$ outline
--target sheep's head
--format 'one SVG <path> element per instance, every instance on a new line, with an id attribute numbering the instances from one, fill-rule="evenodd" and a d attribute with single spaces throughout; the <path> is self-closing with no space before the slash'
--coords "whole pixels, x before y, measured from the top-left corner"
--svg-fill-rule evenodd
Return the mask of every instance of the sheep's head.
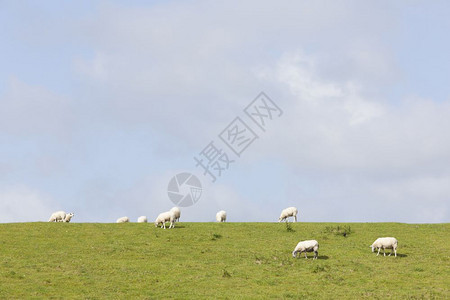
<path id="1" fill-rule="evenodd" d="M 156 221 L 154 223 L 156 228 L 157 226 L 158 228 L 159 223 L 160 222 Z"/>
<path id="2" fill-rule="evenodd" d="M 69 213 L 67 214 L 66 215 L 64 221 L 67 222 L 69 222 L 74 215 L 74 213 Z"/>
<path id="3" fill-rule="evenodd" d="M 292 253 L 293 258 L 296 258 L 297 251 L 296 253 L 295 249 Z"/>
<path id="4" fill-rule="evenodd" d="M 375 248 L 372 244 L 371 246 L 369 246 L 372 250 L 373 253 L 375 249 Z"/>

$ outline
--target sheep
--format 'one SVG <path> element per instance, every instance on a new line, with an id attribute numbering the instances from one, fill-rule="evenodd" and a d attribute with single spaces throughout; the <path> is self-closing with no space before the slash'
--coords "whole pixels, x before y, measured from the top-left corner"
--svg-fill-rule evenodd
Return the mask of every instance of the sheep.
<path id="1" fill-rule="evenodd" d="M 49 222 L 63 222 L 66 216 L 66 213 L 63 211 L 58 211 L 53 213 L 48 221 Z"/>
<path id="2" fill-rule="evenodd" d="M 138 223 L 147 223 L 148 221 L 146 216 L 140 216 L 137 220 Z"/>
<path id="3" fill-rule="evenodd" d="M 307 252 L 314 252 L 314 256 L 313 259 L 317 259 L 318 255 L 319 243 L 315 240 L 307 240 L 305 241 L 300 241 L 297 245 L 292 253 L 293 257 L 295 258 L 297 257 L 297 253 L 302 254 L 300 253 L 305 252 L 305 257 L 307 260 Z"/>
<path id="4" fill-rule="evenodd" d="M 397 256 L 396 252 L 398 244 L 398 242 L 396 238 L 392 237 L 385 237 L 381 238 L 378 238 L 370 247 L 372 248 L 372 252 L 374 252 L 378 247 L 378 251 L 377 256 L 379 255 L 381 249 L 383 249 L 383 253 L 385 257 L 386 256 L 385 251 L 385 249 L 392 249 L 390 255 L 389 253 L 389 257 L 393 252 L 395 253 L 395 257 Z"/>
<path id="5" fill-rule="evenodd" d="M 286 220 L 287 223 L 289 217 L 294 217 L 296 223 L 297 221 L 297 215 L 298 211 L 296 207 L 291 207 L 287 208 L 282 211 L 278 222 L 280 222 L 284 220 Z"/>
<path id="6" fill-rule="evenodd" d="M 74 213 L 70 213 L 66 214 L 64 219 L 63 222 L 67 222 L 67 223 L 71 221 L 71 219 L 74 215 Z"/>
<path id="7" fill-rule="evenodd" d="M 177 207 L 173 207 L 170 211 L 174 213 L 175 219 L 175 221 L 179 222 L 180 217 L 181 213 L 179 208 Z"/>
<path id="8" fill-rule="evenodd" d="M 174 227 L 175 220 L 175 216 L 173 212 L 171 211 L 167 211 L 169 212 L 164 212 L 160 214 L 159 214 L 154 223 L 156 228 L 160 223 L 162 224 L 161 227 L 162 228 L 166 229 L 165 223 L 170 221 L 170 224 L 169 229 Z"/>
<path id="9" fill-rule="evenodd" d="M 224 222 L 226 221 L 226 217 L 227 217 L 226 211 L 222 210 L 222 211 L 217 212 L 216 217 L 216 221 L 219 222 Z"/>
<path id="10" fill-rule="evenodd" d="M 116 222 L 117 223 L 124 223 L 129 222 L 129 218 L 125 216 L 125 217 L 118 218 Z"/>

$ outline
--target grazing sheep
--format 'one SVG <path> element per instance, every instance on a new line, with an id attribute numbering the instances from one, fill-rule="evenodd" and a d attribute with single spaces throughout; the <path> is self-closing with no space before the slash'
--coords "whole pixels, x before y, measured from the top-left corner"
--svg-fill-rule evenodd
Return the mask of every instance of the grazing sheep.
<path id="1" fill-rule="evenodd" d="M 74 213 L 70 213 L 66 214 L 64 219 L 63 222 L 67 222 L 67 223 L 71 221 L 71 219 L 74 215 Z"/>
<path id="2" fill-rule="evenodd" d="M 66 213 L 63 211 L 58 211 L 53 213 L 48 221 L 49 222 L 63 222 L 66 216 Z"/>
<path id="3" fill-rule="evenodd" d="M 292 253 L 293 257 L 295 258 L 297 257 L 297 253 L 302 254 L 300 253 L 305 252 L 305 257 L 307 260 L 307 252 L 314 252 L 314 256 L 313 259 L 317 259 L 318 255 L 319 244 L 318 243 L 316 240 L 306 240 L 308 241 L 303 241 L 299 242 Z"/>
<path id="4" fill-rule="evenodd" d="M 160 214 L 159 214 L 154 223 L 156 228 L 160 223 L 162 224 L 161 227 L 162 228 L 166 229 L 165 223 L 170 221 L 170 224 L 169 229 L 174 227 L 175 220 L 175 216 L 173 212 L 169 211 L 168 212 L 164 212 Z"/>
<path id="5" fill-rule="evenodd" d="M 284 220 L 286 220 L 287 223 L 289 217 L 294 217 L 296 223 L 297 221 L 297 215 L 298 211 L 296 207 L 291 207 L 287 208 L 282 211 L 278 222 L 280 222 Z"/>
<path id="6" fill-rule="evenodd" d="M 124 223 L 129 222 L 129 218 L 125 216 L 125 217 L 118 218 L 116 222 L 117 223 Z"/>
<path id="7" fill-rule="evenodd" d="M 378 238 L 370 247 L 372 248 L 372 252 L 374 252 L 378 247 L 378 251 L 377 256 L 379 255 L 381 249 L 383 249 L 383 253 L 385 257 L 386 256 L 385 251 L 385 249 L 392 249 L 390 255 L 389 253 L 389 257 L 393 252 L 395 253 L 395 257 L 397 256 L 396 252 L 398 244 L 398 242 L 396 238 L 390 237 L 386 237 L 382 238 Z"/>
<path id="8" fill-rule="evenodd" d="M 140 216 L 137 220 L 138 223 L 147 223 L 148 221 L 146 216 Z"/>
<path id="9" fill-rule="evenodd" d="M 175 221 L 179 222 L 180 217 L 181 213 L 179 208 L 177 207 L 173 207 L 170 211 L 174 213 L 175 219 Z"/>
<path id="10" fill-rule="evenodd" d="M 216 221 L 219 222 L 225 222 L 226 220 L 227 214 L 226 216 L 226 211 L 222 210 L 223 211 L 219 211 L 216 215 Z"/>

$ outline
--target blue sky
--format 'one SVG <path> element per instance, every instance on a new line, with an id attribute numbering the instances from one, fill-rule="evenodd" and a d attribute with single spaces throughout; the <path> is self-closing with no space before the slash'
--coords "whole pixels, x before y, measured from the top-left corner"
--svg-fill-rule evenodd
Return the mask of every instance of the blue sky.
<path id="1" fill-rule="evenodd" d="M 173 206 L 167 195 L 167 184 L 172 176 L 185 171 L 197 174 L 205 188 L 198 203 L 182 210 L 182 221 L 212 221 L 217 210 L 227 210 L 229 221 L 275 221 L 283 208 L 297 205 L 302 221 L 346 221 L 449 222 L 450 143 L 447 131 L 450 125 L 450 40 L 445 36 L 450 30 L 450 22 L 446 15 L 450 5 L 445 1 L 339 1 L 255 1 L 216 3 L 205 1 L 87 1 L 67 2 L 1 1 L 0 10 L 0 222 L 44 221 L 56 210 L 74 211 L 76 222 L 112 222 L 125 214 L 133 220 L 142 214 L 152 218 Z M 262 91 L 266 92 L 284 111 L 246 151 L 215 183 L 203 176 L 193 159 L 211 140 L 218 141 L 218 134 Z"/>

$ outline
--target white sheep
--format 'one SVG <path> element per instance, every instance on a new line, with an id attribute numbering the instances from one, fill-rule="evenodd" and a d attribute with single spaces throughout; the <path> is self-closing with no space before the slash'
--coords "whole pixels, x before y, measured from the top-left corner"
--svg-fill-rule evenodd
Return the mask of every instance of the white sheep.
<path id="1" fill-rule="evenodd" d="M 297 221 L 297 215 L 298 211 L 296 207 L 290 207 L 283 210 L 282 211 L 278 222 L 280 222 L 284 220 L 286 220 L 287 223 L 289 217 L 294 217 L 296 223 Z"/>
<path id="2" fill-rule="evenodd" d="M 307 260 L 307 252 L 314 252 L 314 256 L 313 259 L 317 259 L 318 255 L 319 243 L 315 240 L 305 240 L 307 241 L 303 241 L 299 242 L 292 253 L 293 257 L 295 258 L 297 257 L 297 253 L 302 254 L 300 253 L 305 252 L 305 257 Z"/>
<path id="3" fill-rule="evenodd" d="M 226 217 L 227 217 L 226 211 L 222 210 L 222 211 L 217 212 L 216 217 L 216 221 L 219 222 L 224 222 L 226 221 Z"/>
<path id="4" fill-rule="evenodd" d="M 166 229 L 165 223 L 170 221 L 170 224 L 169 229 L 174 227 L 175 220 L 175 216 L 173 212 L 169 211 L 168 212 L 164 212 L 160 214 L 159 214 L 154 223 L 156 228 L 160 223 L 162 224 L 161 227 L 162 228 Z"/>
<path id="5" fill-rule="evenodd" d="M 63 222 L 66 216 L 66 213 L 63 211 L 58 211 L 53 213 L 48 221 L 49 222 Z"/>
<path id="6" fill-rule="evenodd" d="M 124 223 L 129 222 L 129 218 L 125 216 L 125 217 L 118 218 L 116 221 L 116 223 Z"/>
<path id="7" fill-rule="evenodd" d="M 147 223 L 148 221 L 146 216 L 140 216 L 137 220 L 138 223 Z"/>
<path id="8" fill-rule="evenodd" d="M 179 208 L 177 207 L 173 207 L 170 211 L 174 213 L 175 219 L 175 221 L 179 222 L 180 217 L 181 213 Z"/>
<path id="9" fill-rule="evenodd" d="M 66 213 L 64 220 L 63 218 L 63 222 L 67 222 L 67 223 L 71 221 L 71 219 L 74 215 L 74 213 L 68 213 L 67 215 Z"/>
<path id="10" fill-rule="evenodd" d="M 381 238 L 378 238 L 370 247 L 372 248 L 372 252 L 374 252 L 378 247 L 378 251 L 377 256 L 379 255 L 381 249 L 383 249 L 383 253 L 385 257 L 386 256 L 385 251 L 385 249 L 392 249 L 390 255 L 389 253 L 389 257 L 394 251 L 396 258 L 396 252 L 398 244 L 398 242 L 396 238 L 392 237 L 385 237 Z"/>

